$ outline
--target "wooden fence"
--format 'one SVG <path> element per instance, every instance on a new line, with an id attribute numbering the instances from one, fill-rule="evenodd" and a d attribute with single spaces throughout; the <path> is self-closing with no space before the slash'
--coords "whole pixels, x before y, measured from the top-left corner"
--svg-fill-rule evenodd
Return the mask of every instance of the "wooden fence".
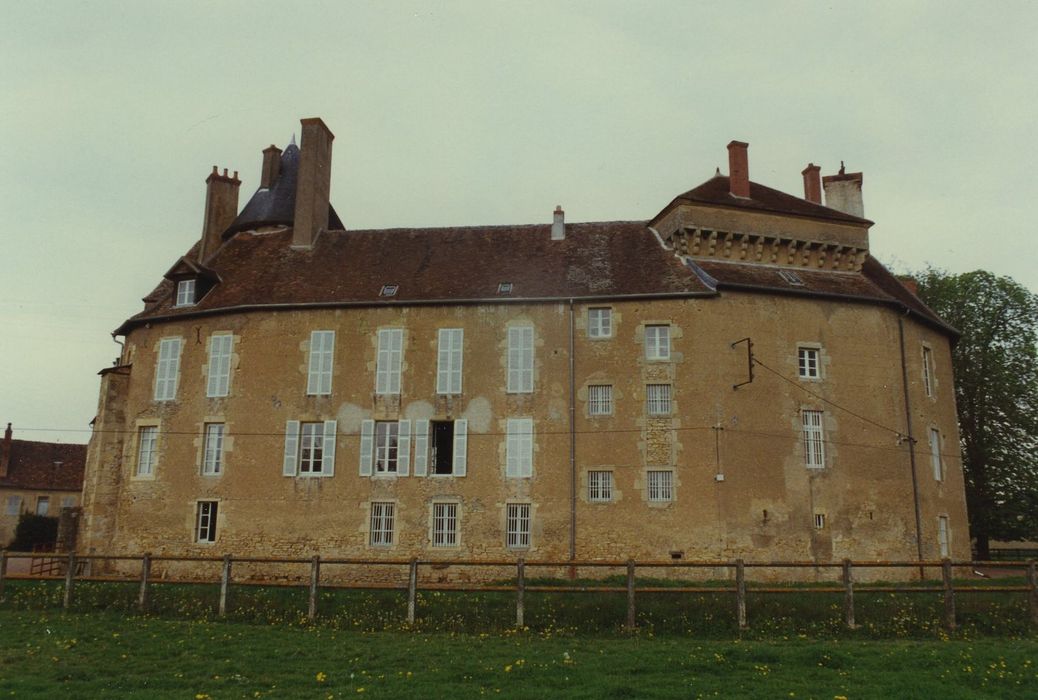
<path id="1" fill-rule="evenodd" d="M 152 565 L 156 562 L 207 562 L 220 564 L 218 615 L 227 615 L 229 590 L 233 585 L 285 585 L 266 582 L 232 581 L 233 564 L 309 565 L 308 619 L 316 619 L 318 592 L 322 588 L 385 590 L 407 590 L 407 624 L 415 623 L 417 591 L 510 592 L 515 594 L 515 626 L 524 627 L 525 594 L 531 592 L 574 593 L 626 593 L 626 628 L 636 628 L 636 593 L 733 593 L 736 619 L 740 629 L 748 629 L 747 594 L 788 594 L 843 593 L 843 624 L 855 630 L 855 596 L 862 593 L 943 594 L 943 626 L 948 630 L 956 629 L 956 596 L 960 594 L 991 593 L 1018 593 L 1027 594 L 1030 625 L 1038 630 L 1038 575 L 1035 561 L 868 561 L 829 563 L 794 561 L 751 562 L 740 559 L 729 561 L 561 561 L 490 560 L 326 559 L 317 556 L 307 559 L 239 557 L 186 557 L 142 555 L 130 556 L 79 555 L 71 551 L 62 558 L 63 575 L 7 574 L 9 561 L 34 558 L 40 555 L 0 550 L 0 601 L 4 600 L 4 584 L 9 579 L 64 580 L 63 607 L 70 608 L 76 581 L 139 582 L 138 609 L 147 611 Z M 527 585 L 527 571 L 532 568 L 574 571 L 581 569 L 623 569 L 626 573 L 626 586 Z M 733 585 L 675 586 L 636 585 L 637 570 L 723 569 L 735 575 Z M 803 586 L 747 585 L 746 570 L 753 568 L 786 570 L 809 569 L 839 569 L 839 585 Z M 489 584 L 424 582 L 419 586 L 419 568 L 511 568 L 515 573 L 515 582 Z M 330 566 L 385 567 L 407 567 L 407 584 L 321 582 L 321 569 Z M 855 569 L 940 569 L 940 585 L 855 585 Z M 953 568 L 980 568 L 1020 569 L 1028 581 L 1023 585 L 953 585 Z M 83 573 L 91 561 L 140 562 L 140 576 L 95 576 Z"/>

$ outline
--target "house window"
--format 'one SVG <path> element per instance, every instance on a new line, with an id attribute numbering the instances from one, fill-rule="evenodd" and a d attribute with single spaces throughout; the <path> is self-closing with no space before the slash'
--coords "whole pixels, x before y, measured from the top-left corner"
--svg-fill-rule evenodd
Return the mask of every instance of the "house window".
<path id="1" fill-rule="evenodd" d="M 820 377 L 819 350 L 815 348 L 801 347 L 798 350 L 798 373 L 800 378 L 805 379 L 817 379 Z"/>
<path id="2" fill-rule="evenodd" d="M 936 481 L 943 481 L 943 468 L 941 456 L 941 439 L 939 430 L 932 427 L 929 431 L 929 441 L 931 453 L 931 463 L 933 472 L 933 476 Z"/>
<path id="3" fill-rule="evenodd" d="M 530 504 L 526 503 L 507 503 L 506 546 L 511 549 L 519 549 L 530 548 Z"/>
<path id="4" fill-rule="evenodd" d="M 416 476 L 438 475 L 465 476 L 467 461 L 467 420 L 463 419 L 452 421 L 430 421 L 421 419 L 415 421 L 414 448 L 414 472 Z M 407 451 L 401 446 L 402 453 Z"/>
<path id="5" fill-rule="evenodd" d="M 233 340 L 233 335 L 229 333 L 212 334 L 210 340 L 207 387 L 207 397 L 227 397 L 229 392 L 230 369 Z"/>
<path id="6" fill-rule="evenodd" d="M 672 501 L 674 497 L 673 484 L 673 471 L 669 470 L 651 470 L 647 472 L 648 500 L 651 502 L 667 502 Z"/>
<path id="7" fill-rule="evenodd" d="M 323 432 L 323 424 L 318 422 L 301 424 L 300 455 L 299 473 L 304 474 L 319 474 L 322 470 L 324 437 Z"/>
<path id="8" fill-rule="evenodd" d="M 949 518 L 943 515 L 938 517 L 938 541 L 940 556 L 945 559 L 950 556 L 950 541 Z"/>
<path id="9" fill-rule="evenodd" d="M 21 512 L 22 500 L 21 496 L 16 495 L 12 495 L 7 497 L 5 513 L 7 515 L 19 515 Z"/>
<path id="10" fill-rule="evenodd" d="M 454 475 L 454 465 L 456 448 L 455 433 L 455 421 L 434 421 L 430 423 L 431 433 L 431 473 L 438 475 Z"/>
<path id="11" fill-rule="evenodd" d="M 814 525 L 815 529 L 824 529 L 826 522 L 826 518 L 825 514 L 821 513 L 816 513 L 814 516 Z"/>
<path id="12" fill-rule="evenodd" d="M 532 460 L 533 420 L 528 418 L 507 420 L 506 455 L 506 476 L 515 478 L 532 477 Z"/>
<path id="13" fill-rule="evenodd" d="M 590 385 L 588 388 L 588 411 L 590 416 L 611 415 L 613 412 L 612 385 Z"/>
<path id="14" fill-rule="evenodd" d="M 645 357 L 649 360 L 670 360 L 670 325 L 649 325 L 645 327 Z"/>
<path id="15" fill-rule="evenodd" d="M 218 503 L 217 501 L 198 501 L 197 506 L 196 531 L 196 542 L 201 543 L 212 543 L 216 541 L 216 534 Z"/>
<path id="16" fill-rule="evenodd" d="M 184 306 L 190 306 L 196 304 L 196 280 L 192 279 L 178 281 L 175 306 L 179 307 Z"/>
<path id="17" fill-rule="evenodd" d="M 396 328 L 378 330 L 378 344 L 376 374 L 376 394 L 383 395 L 400 395 L 401 377 L 402 347 L 403 329 Z"/>
<path id="18" fill-rule="evenodd" d="M 534 381 L 533 373 L 534 359 L 533 341 L 534 335 L 533 327 L 529 326 L 508 328 L 507 393 L 532 393 Z"/>
<path id="19" fill-rule="evenodd" d="M 593 307 L 588 309 L 588 338 L 608 338 L 612 336 L 612 331 L 611 308 L 605 307 Z"/>
<path id="20" fill-rule="evenodd" d="M 370 546 L 391 546 L 393 542 L 395 511 L 395 504 L 391 502 L 372 502 L 370 506 Z"/>
<path id="21" fill-rule="evenodd" d="M 154 401 L 166 401 L 174 399 L 177 391 L 181 345 L 181 338 L 163 338 L 160 342 L 158 360 L 155 379 L 154 396 Z"/>
<path id="22" fill-rule="evenodd" d="M 76 500 L 76 496 L 66 496 L 62 498 L 61 506 L 64 510 L 64 508 L 68 508 L 75 507 Z"/>
<path id="23" fill-rule="evenodd" d="M 803 434 L 806 466 L 810 468 L 823 468 L 825 464 L 825 457 L 823 419 L 823 412 L 815 410 L 802 410 L 802 418 Z"/>
<path id="24" fill-rule="evenodd" d="M 335 339 L 335 331 L 319 330 L 311 332 L 308 372 L 307 395 L 330 395 L 332 386 L 333 354 Z"/>
<path id="25" fill-rule="evenodd" d="M 222 471 L 224 431 L 224 423 L 210 423 L 205 425 L 202 474 L 212 476 L 219 475 Z"/>
<path id="26" fill-rule="evenodd" d="M 931 348 L 923 346 L 922 350 L 923 356 L 923 380 L 925 393 L 927 397 L 934 397 L 933 367 L 933 356 Z"/>
<path id="27" fill-rule="evenodd" d="M 149 476 L 153 474 L 156 460 L 156 447 L 158 431 L 158 426 L 144 426 L 139 429 L 138 440 L 138 456 L 136 474 L 138 476 Z"/>
<path id="28" fill-rule="evenodd" d="M 35 515 L 42 516 L 47 516 L 49 511 L 49 497 L 45 496 L 41 496 L 37 498 L 36 511 Z"/>
<path id="29" fill-rule="evenodd" d="M 398 473 L 399 449 L 399 424 L 394 421 L 380 421 L 375 423 L 375 474 L 394 474 Z"/>
<path id="30" fill-rule="evenodd" d="M 291 420 L 286 422 L 283 476 L 300 476 L 329 477 L 334 476 L 334 468 L 337 433 L 337 421 L 303 422 Z"/>
<path id="31" fill-rule="evenodd" d="M 611 471 L 588 471 L 588 485 L 589 489 L 588 498 L 590 502 L 608 502 L 612 501 L 613 482 L 613 475 Z"/>
<path id="32" fill-rule="evenodd" d="M 671 414 L 671 385 L 667 384 L 650 384 L 646 386 L 647 406 L 647 413 L 651 416 L 666 416 Z"/>
<path id="33" fill-rule="evenodd" d="M 438 354 L 437 393 L 444 395 L 458 395 L 462 393 L 462 369 L 463 329 L 440 329 L 438 335 Z"/>
<path id="34" fill-rule="evenodd" d="M 453 547 L 458 545 L 458 503 L 433 503 L 432 547 Z"/>

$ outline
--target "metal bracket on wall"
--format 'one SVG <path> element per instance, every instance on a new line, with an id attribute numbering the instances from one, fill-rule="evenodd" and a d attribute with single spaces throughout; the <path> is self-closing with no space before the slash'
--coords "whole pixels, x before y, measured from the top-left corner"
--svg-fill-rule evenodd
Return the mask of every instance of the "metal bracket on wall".
<path id="1" fill-rule="evenodd" d="M 751 383 L 754 379 L 754 371 L 753 369 L 754 359 L 752 351 L 753 347 L 752 341 L 750 337 L 747 337 L 731 343 L 730 347 L 734 349 L 738 345 L 742 343 L 746 343 L 747 357 L 747 368 L 748 378 L 747 380 L 733 385 L 733 390 L 737 390 L 741 386 Z"/>

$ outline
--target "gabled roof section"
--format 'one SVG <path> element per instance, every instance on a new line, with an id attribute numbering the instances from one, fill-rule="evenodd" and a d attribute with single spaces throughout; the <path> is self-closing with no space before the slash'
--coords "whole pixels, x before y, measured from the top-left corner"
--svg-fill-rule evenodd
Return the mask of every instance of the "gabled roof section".
<path id="1" fill-rule="evenodd" d="M 185 277 L 197 277 L 214 281 L 219 281 L 219 275 L 213 270 L 205 266 L 188 256 L 183 256 L 163 275 L 165 279 L 172 280 Z"/>
<path id="2" fill-rule="evenodd" d="M 729 177 L 719 174 L 693 189 L 677 197 L 649 222 L 649 226 L 654 225 L 675 207 L 684 204 L 702 204 L 823 220 L 835 222 L 872 226 L 872 221 L 854 216 L 802 199 L 754 182 L 749 182 L 750 198 L 738 197 L 731 194 Z"/>
<path id="3" fill-rule="evenodd" d="M 8 475 L 0 480 L 0 488 L 40 490 L 77 491 L 82 490 L 87 445 L 17 440 L 12 440 Z"/>

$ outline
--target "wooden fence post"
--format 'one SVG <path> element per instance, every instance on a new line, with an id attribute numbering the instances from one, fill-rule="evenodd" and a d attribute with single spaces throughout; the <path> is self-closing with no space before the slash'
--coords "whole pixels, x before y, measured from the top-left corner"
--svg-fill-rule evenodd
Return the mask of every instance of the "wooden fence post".
<path id="1" fill-rule="evenodd" d="M 957 626 L 954 593 L 952 581 L 952 571 L 950 559 L 946 558 L 942 560 L 942 576 L 944 592 L 944 626 L 949 631 L 955 630 Z"/>
<path id="2" fill-rule="evenodd" d="M 225 616 L 227 611 L 227 605 L 228 591 L 230 583 L 232 559 L 230 554 L 225 554 L 223 561 L 223 565 L 220 588 L 219 607 L 218 612 L 221 617 Z"/>
<path id="3" fill-rule="evenodd" d="M 320 556 L 316 555 L 312 557 L 311 566 L 311 570 L 308 605 L 308 618 L 312 623 L 316 618 L 320 568 Z"/>
<path id="4" fill-rule="evenodd" d="M 525 582 L 525 568 L 524 559 L 520 557 L 517 563 L 517 586 L 516 609 L 516 628 L 521 630 L 524 626 L 524 604 Z"/>
<path id="5" fill-rule="evenodd" d="M 72 599 L 72 591 L 75 572 L 76 561 L 75 550 L 69 552 L 68 557 L 63 606 L 66 610 L 70 608 Z"/>
<path id="6" fill-rule="evenodd" d="M 632 559 L 627 561 L 627 615 L 626 626 L 629 631 L 633 631 L 636 627 L 635 589 L 635 561 Z"/>
<path id="7" fill-rule="evenodd" d="M 7 566 L 7 552 L 6 548 L 0 547 L 0 601 L 4 600 L 4 590 Z"/>
<path id="8" fill-rule="evenodd" d="M 746 588 L 744 562 L 742 559 L 736 559 L 736 565 L 737 611 L 738 629 L 743 630 L 748 629 L 746 602 Z"/>
<path id="9" fill-rule="evenodd" d="M 852 630 L 857 628 L 855 618 L 854 595 L 854 590 L 852 564 L 850 559 L 843 559 L 843 581 L 845 590 L 844 609 L 845 623 L 848 629 Z"/>
<path id="10" fill-rule="evenodd" d="M 1034 628 L 1038 628 L 1038 573 L 1036 573 L 1036 561 L 1032 559 L 1028 563 L 1028 582 L 1030 586 L 1029 601 L 1030 617 L 1031 623 Z M 3 588 L 0 588 L 1 593 Z"/>
<path id="11" fill-rule="evenodd" d="M 144 613 L 147 608 L 147 592 L 150 575 L 151 563 L 151 552 L 144 554 L 142 559 L 141 578 L 138 603 L 139 610 Z"/>
<path id="12" fill-rule="evenodd" d="M 415 624 L 416 608 L 417 578 L 418 562 L 417 558 L 412 558 L 409 567 L 408 593 L 407 616 L 407 621 L 409 625 Z"/>

